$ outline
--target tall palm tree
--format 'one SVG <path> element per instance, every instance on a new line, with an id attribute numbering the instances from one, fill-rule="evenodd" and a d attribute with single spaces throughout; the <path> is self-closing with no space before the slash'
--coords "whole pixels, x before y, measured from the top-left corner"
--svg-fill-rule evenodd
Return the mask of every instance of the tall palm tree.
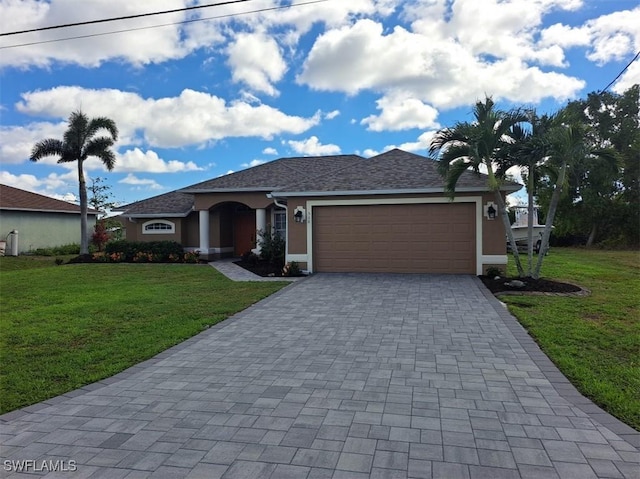
<path id="1" fill-rule="evenodd" d="M 536 188 L 540 175 L 548 173 L 544 163 L 549 154 L 550 148 L 550 130 L 557 121 L 559 117 L 546 115 L 538 116 L 535 110 L 528 110 L 526 113 L 530 127 L 526 128 L 519 124 L 514 126 L 512 130 L 512 137 L 514 141 L 507 150 L 507 156 L 512 156 L 512 162 L 521 168 L 523 178 L 526 184 L 528 196 L 528 206 L 527 251 L 528 255 L 527 268 L 527 276 L 533 276 L 533 254 L 534 250 L 533 223 L 534 208 Z"/>
<path id="2" fill-rule="evenodd" d="M 457 183 L 464 172 L 470 169 L 480 174 L 481 165 L 487 168 L 489 190 L 494 192 L 497 205 L 512 251 L 519 275 L 524 277 L 524 271 L 521 264 L 506 207 L 500 188 L 506 174 L 506 170 L 514 164 L 505 153 L 512 141 L 512 130 L 515 125 L 527 121 L 526 115 L 520 111 L 516 110 L 505 112 L 497 109 L 491 97 L 486 97 L 484 102 L 478 101 L 473 108 L 474 122 L 458 122 L 451 128 L 445 128 L 438 131 L 430 144 L 429 153 L 439 157 L 439 170 L 445 181 L 445 188 L 454 196 Z"/>
<path id="3" fill-rule="evenodd" d="M 88 254 L 87 213 L 88 207 L 86 183 L 83 170 L 83 164 L 86 159 L 91 156 L 99 158 L 110 172 L 113 168 L 115 163 L 115 153 L 110 149 L 118 138 L 118 131 L 114 121 L 105 117 L 99 117 L 90 119 L 79 109 L 71 114 L 68 121 L 69 125 L 61 140 L 51 138 L 42 140 L 36 143 L 32 150 L 30 159 L 34 162 L 48 156 L 60 156 L 58 163 L 77 162 L 78 174 L 81 217 L 81 243 L 80 254 Z M 97 136 L 101 130 L 105 130 L 108 136 Z"/>
<path id="4" fill-rule="evenodd" d="M 619 156 L 613 148 L 593 149 L 587 144 L 586 135 L 586 126 L 582 123 L 565 123 L 559 122 L 549 130 L 550 146 L 549 155 L 546 160 L 545 167 L 555 170 L 554 175 L 556 179 L 549 206 L 546 216 L 545 227 L 542 239 L 541 251 L 546 251 L 549 242 L 552 226 L 558 205 L 566 183 L 567 170 L 581 161 L 588 157 L 600 162 L 610 164 L 616 164 Z M 539 278 L 544 254 L 540 254 L 532 275 L 535 279 Z"/>

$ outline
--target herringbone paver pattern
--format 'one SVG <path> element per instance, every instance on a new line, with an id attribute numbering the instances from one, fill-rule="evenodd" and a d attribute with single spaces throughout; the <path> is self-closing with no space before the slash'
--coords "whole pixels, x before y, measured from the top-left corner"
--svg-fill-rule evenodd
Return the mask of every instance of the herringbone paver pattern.
<path id="1" fill-rule="evenodd" d="M 557 388 L 551 383 L 562 379 L 515 321 L 488 295 L 476 278 L 463 276 L 377 275 L 317 275 L 291 286 L 229 320 L 168 351 L 109 380 L 2 417 L 1 431 L 2 459 L 7 461 L 34 460 L 36 466 L 75 463 L 75 472 L 50 472 L 44 477 L 137 478 L 443 478 L 640 478 L 640 455 L 632 443 L 639 437 L 560 383 Z M 28 477 L 14 471 L 11 462 L 3 462 L 3 477 Z"/>

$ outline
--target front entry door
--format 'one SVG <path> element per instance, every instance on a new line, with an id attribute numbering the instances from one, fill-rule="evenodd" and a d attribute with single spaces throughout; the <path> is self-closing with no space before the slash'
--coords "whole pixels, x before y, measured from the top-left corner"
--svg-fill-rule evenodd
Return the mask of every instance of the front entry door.
<path id="1" fill-rule="evenodd" d="M 234 255 L 238 257 L 247 252 L 251 251 L 256 245 L 256 228 L 255 211 L 246 211 L 242 212 L 236 212 L 234 215 Z"/>

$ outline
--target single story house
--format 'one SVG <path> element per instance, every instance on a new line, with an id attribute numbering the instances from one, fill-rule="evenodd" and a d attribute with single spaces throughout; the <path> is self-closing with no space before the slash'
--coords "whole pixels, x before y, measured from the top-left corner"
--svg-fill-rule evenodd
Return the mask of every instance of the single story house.
<path id="1" fill-rule="evenodd" d="M 128 240 L 176 240 L 190 250 L 199 250 L 202 256 L 208 259 L 240 255 L 255 248 L 257 235 L 268 228 L 286 238 L 286 262 L 296 261 L 309 272 L 378 272 L 483 274 L 489 266 L 504 267 L 507 261 L 504 226 L 499 218 L 495 219 L 494 193 L 487 190 L 487 177 L 469 171 L 460 178 L 454 199 L 445 190 L 435 161 L 406 151 L 395 149 L 370 158 L 353 155 L 284 158 L 203 182 L 119 208 Z M 522 185 L 507 182 L 501 189 L 505 195 L 519 190 Z"/>
<path id="2" fill-rule="evenodd" d="M 48 248 L 70 244 L 80 244 L 80 207 L 74 204 L 6 185 L 0 184 L 0 241 L 7 242 L 7 255 L 13 248 L 12 242 L 17 241 L 18 253 L 22 254 L 40 248 Z M 89 209 L 88 214 L 88 225 L 95 224 L 98 214 L 97 210 Z"/>

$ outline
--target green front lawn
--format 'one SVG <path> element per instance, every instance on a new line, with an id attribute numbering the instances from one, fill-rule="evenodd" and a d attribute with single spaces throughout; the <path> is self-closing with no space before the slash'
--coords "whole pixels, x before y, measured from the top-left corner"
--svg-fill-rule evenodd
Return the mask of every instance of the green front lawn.
<path id="1" fill-rule="evenodd" d="M 0 257 L 0 412 L 6 412 L 38 402 L 110 376 L 142 361 L 194 335 L 273 293 L 288 283 L 282 282 L 232 282 L 208 265 L 149 264 L 82 264 L 55 266 L 54 258 L 38 259 L 31 257 Z"/>
<path id="2" fill-rule="evenodd" d="M 585 297 L 506 296 L 500 297 L 550 358 L 581 392 L 610 413 L 640 431 L 640 251 L 607 251 L 566 248 L 552 248 L 543 265 L 542 273 L 545 278 L 576 283 L 590 290 L 592 295 Z M 508 274 L 516 276 L 515 266 L 510 262 Z"/>

